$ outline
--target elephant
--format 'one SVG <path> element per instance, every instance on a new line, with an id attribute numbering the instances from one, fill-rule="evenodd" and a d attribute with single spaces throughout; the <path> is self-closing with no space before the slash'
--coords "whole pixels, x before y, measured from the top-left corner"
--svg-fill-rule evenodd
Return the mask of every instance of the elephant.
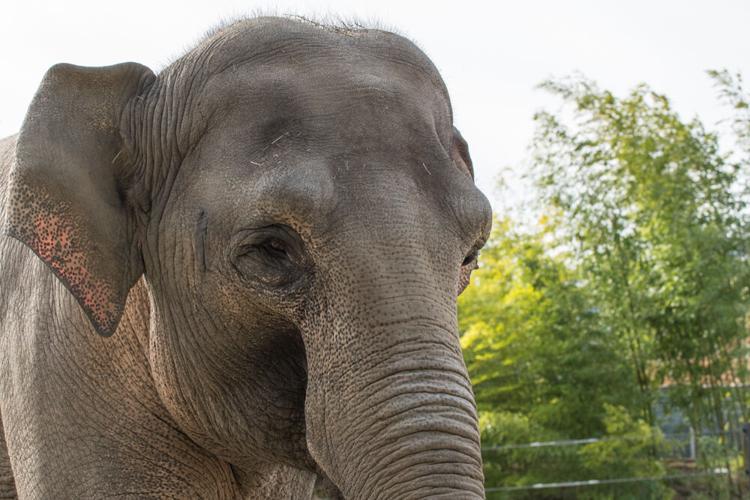
<path id="1" fill-rule="evenodd" d="M 311 498 L 318 477 L 345 499 L 485 498 L 476 403 L 461 352 L 456 305 L 491 229 L 490 203 L 476 186 L 467 143 L 455 127 L 447 89 L 433 62 L 408 38 L 379 29 L 327 25 L 289 17 L 250 17 L 219 26 L 157 73 L 135 61 L 97 68 L 58 63 L 45 73 L 18 134 L 0 141 L 0 494 L 5 498 Z"/>

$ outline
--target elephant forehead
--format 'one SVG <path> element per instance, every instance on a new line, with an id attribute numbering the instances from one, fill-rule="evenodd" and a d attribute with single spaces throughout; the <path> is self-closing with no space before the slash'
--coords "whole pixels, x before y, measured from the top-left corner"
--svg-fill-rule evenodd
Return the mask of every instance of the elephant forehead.
<path id="1" fill-rule="evenodd" d="M 380 63 L 342 66 L 339 61 L 310 68 L 298 65 L 273 64 L 260 67 L 248 67 L 214 77 L 205 87 L 199 100 L 200 111 L 192 117 L 210 116 L 219 121 L 233 120 L 233 126 L 258 127 L 293 121 L 318 129 L 325 127 L 336 129 L 337 134 L 347 131 L 351 123 L 364 122 L 371 124 L 380 121 L 398 122 L 420 120 L 450 126 L 450 104 L 446 93 L 425 74 L 402 75 Z M 370 136 L 376 136 L 380 130 L 372 127 L 366 129 Z"/>
<path id="2" fill-rule="evenodd" d="M 450 106 L 446 88 L 437 70 L 428 58 L 410 41 L 390 33 L 375 31 L 358 32 L 357 37 L 348 37 L 309 26 L 284 20 L 260 20 L 238 24 L 196 48 L 184 58 L 185 71 L 177 73 L 177 67 L 168 70 L 177 86 L 184 81 L 189 94 L 198 89 L 200 98 L 192 100 L 203 108 L 192 117 L 223 115 L 245 105 L 248 117 L 258 119 L 284 114 L 301 117 L 318 117 L 356 115 L 369 106 L 370 113 L 393 105 L 405 114 L 421 109 L 449 116 Z"/>

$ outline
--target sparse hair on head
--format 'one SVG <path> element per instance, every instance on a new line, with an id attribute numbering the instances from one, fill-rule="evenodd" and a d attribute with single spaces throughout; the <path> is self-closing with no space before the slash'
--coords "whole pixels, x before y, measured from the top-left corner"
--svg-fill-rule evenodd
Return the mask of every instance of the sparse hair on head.
<path id="1" fill-rule="evenodd" d="M 206 41 L 229 30 L 234 26 L 255 19 L 266 17 L 278 17 L 305 23 L 316 27 L 322 30 L 347 36 L 352 36 L 359 32 L 372 31 L 379 31 L 391 33 L 405 38 L 419 47 L 417 43 L 395 26 L 387 25 L 381 21 L 376 19 L 365 20 L 353 17 L 348 18 L 334 14 L 316 15 L 285 13 L 280 13 L 275 9 L 263 8 L 265 9 L 254 9 L 248 13 L 225 16 L 209 28 L 191 43 L 184 47 L 177 56 L 170 59 L 164 67 L 168 66 L 181 57 Z"/>

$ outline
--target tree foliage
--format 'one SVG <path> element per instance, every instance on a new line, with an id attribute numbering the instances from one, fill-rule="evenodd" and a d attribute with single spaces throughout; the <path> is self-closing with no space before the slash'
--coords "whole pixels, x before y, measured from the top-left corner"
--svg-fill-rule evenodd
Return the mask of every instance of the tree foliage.
<path id="1" fill-rule="evenodd" d="M 641 85 L 621 100 L 586 80 L 546 83 L 542 86 L 562 98 L 572 109 L 572 123 L 566 126 L 553 114 L 541 113 L 536 117 L 539 126 L 534 147 L 536 181 L 543 203 L 562 213 L 564 241 L 575 251 L 574 264 L 579 266 L 612 332 L 627 344 L 630 362 L 643 396 L 642 415 L 653 425 L 652 398 L 648 397 L 655 388 L 669 382 L 687 388 L 681 403 L 696 427 L 725 427 L 720 401 L 710 401 L 707 408 L 705 387 L 740 386 L 747 378 L 745 314 L 748 306 L 748 280 L 746 200 L 738 194 L 739 164 L 729 163 L 719 152 L 717 136 L 706 131 L 698 120 L 682 122 L 665 97 Z"/>
<path id="2" fill-rule="evenodd" d="M 472 277 L 473 284 L 459 299 L 462 342 L 480 410 L 483 442 L 497 445 L 561 439 L 575 439 L 607 434 L 607 408 L 632 405 L 637 392 L 628 381 L 629 368 L 618 344 L 610 342 L 598 315 L 573 271 L 566 266 L 563 255 L 551 256 L 544 241 L 554 231 L 550 225 L 540 234 L 526 235 L 513 231 L 510 220 L 496 220 L 490 242 L 483 252 L 481 268 Z M 486 475 L 488 484 L 530 484 L 575 478 L 584 479 L 600 472 L 597 464 L 590 460 L 591 466 L 586 466 L 584 458 L 573 448 L 563 450 L 547 448 L 538 450 L 520 449 L 488 450 Z"/>
<path id="3" fill-rule="evenodd" d="M 506 484 L 582 479 L 570 476 L 585 471 L 592 476 L 661 474 L 659 423 L 653 409 L 667 386 L 667 406 L 685 413 L 694 429 L 719 434 L 714 443 L 724 453 L 704 454 L 706 467 L 733 466 L 736 457 L 727 445 L 738 422 L 748 421 L 746 385 L 750 382 L 746 319 L 750 302 L 750 280 L 748 199 L 743 177 L 746 161 L 721 152 L 717 135 L 706 130 L 699 120 L 682 121 L 666 97 L 641 84 L 624 97 L 616 96 L 582 77 L 544 82 L 541 87 L 560 98 L 564 106 L 558 113 L 540 112 L 535 117 L 537 128 L 531 148 L 531 175 L 541 218 L 540 228 L 521 232 L 508 219 L 498 220 L 473 284 L 459 300 L 461 337 L 482 416 L 483 438 L 494 443 L 623 435 L 621 440 L 606 439 L 565 453 L 565 464 L 541 469 L 514 449 L 503 456 L 488 457 L 488 477 Z M 750 155 L 750 113 L 740 77 L 712 71 L 721 99 L 733 109 L 732 128 L 739 144 Z M 664 492 L 656 488 L 648 494 L 659 496 Z"/>
<path id="4" fill-rule="evenodd" d="M 726 70 L 711 70 L 707 72 L 713 80 L 715 85 L 719 92 L 719 96 L 722 102 L 732 110 L 732 115 L 729 120 L 732 126 L 732 130 L 739 146 L 743 149 L 746 154 L 750 154 L 750 95 L 745 91 L 741 74 L 732 74 Z"/>

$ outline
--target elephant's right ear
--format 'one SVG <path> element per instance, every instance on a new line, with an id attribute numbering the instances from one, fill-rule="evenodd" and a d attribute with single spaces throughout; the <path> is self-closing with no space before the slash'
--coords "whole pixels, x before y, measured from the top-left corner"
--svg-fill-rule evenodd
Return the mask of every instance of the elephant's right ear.
<path id="1" fill-rule="evenodd" d="M 140 254 L 133 240 L 134 227 L 129 215 L 127 195 L 127 179 L 122 156 L 128 156 L 120 126 L 123 113 L 129 102 L 145 91 L 155 78 L 151 70 L 137 63 L 127 63 L 107 67 L 89 68 L 60 63 L 48 70 L 29 108 L 16 144 L 16 162 L 12 170 L 4 231 L 28 246 L 46 263 L 73 294 L 99 333 L 107 337 L 114 333 L 121 317 L 129 290 L 143 272 Z"/>
<path id="2" fill-rule="evenodd" d="M 468 173 L 473 180 L 475 177 L 473 163 L 469 154 L 468 144 L 461 134 L 455 126 L 453 128 L 453 143 L 451 151 L 451 156 L 457 166 Z"/>

